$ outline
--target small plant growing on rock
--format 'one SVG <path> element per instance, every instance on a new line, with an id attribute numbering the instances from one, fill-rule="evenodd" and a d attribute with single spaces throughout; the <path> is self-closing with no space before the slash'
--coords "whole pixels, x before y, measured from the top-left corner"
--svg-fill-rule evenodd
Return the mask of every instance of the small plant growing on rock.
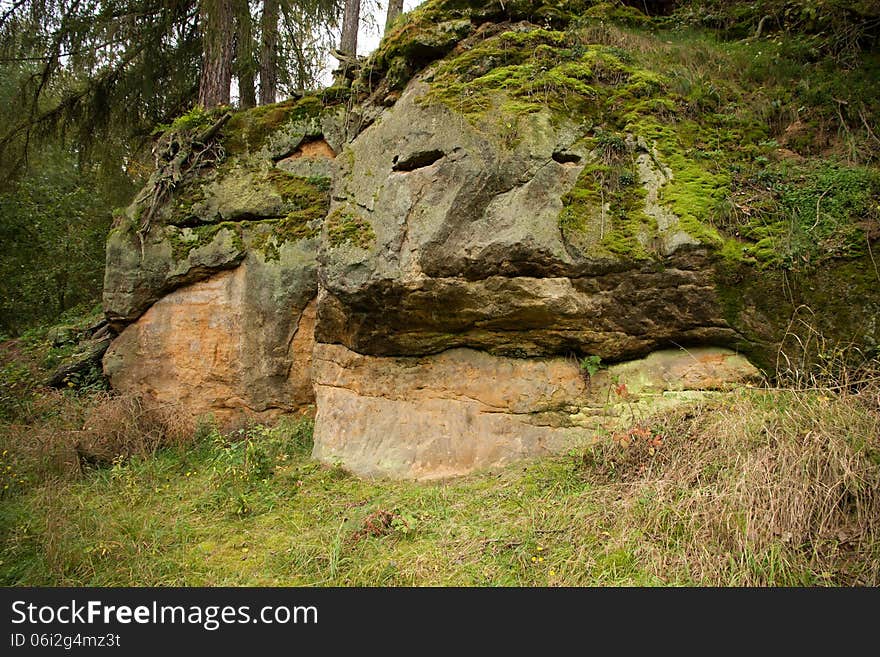
<path id="1" fill-rule="evenodd" d="M 580 370 L 585 378 L 590 378 L 600 371 L 603 367 L 600 356 L 594 355 L 588 355 L 581 359 L 579 363 Z"/>

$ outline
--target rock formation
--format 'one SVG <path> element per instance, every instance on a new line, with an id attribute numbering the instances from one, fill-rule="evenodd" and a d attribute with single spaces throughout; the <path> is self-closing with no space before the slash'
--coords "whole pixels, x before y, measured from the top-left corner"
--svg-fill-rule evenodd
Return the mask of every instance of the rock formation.
<path id="1" fill-rule="evenodd" d="M 880 289 L 864 247 L 832 252 L 808 269 L 777 261 L 778 251 L 742 230 L 727 230 L 715 216 L 736 181 L 696 154 L 693 133 L 710 129 L 711 121 L 676 120 L 676 102 L 666 80 L 594 29 L 568 27 L 571 16 L 523 3 L 499 7 L 434 1 L 397 25 L 352 86 L 232 115 L 208 145 L 193 138 L 219 116 L 194 114 L 173 125 L 157 145 L 157 172 L 109 237 L 105 314 L 119 333 L 103 363 L 114 387 L 178 401 L 194 413 L 271 415 L 316 402 L 315 456 L 367 475 L 426 478 L 449 476 L 594 440 L 656 409 L 759 378 L 759 370 L 806 367 L 815 356 L 803 333 L 874 349 L 880 339 Z"/>

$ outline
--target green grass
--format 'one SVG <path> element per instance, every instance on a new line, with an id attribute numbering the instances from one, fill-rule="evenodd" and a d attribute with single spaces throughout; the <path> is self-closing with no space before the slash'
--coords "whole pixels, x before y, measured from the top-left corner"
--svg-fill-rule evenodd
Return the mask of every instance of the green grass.
<path id="1" fill-rule="evenodd" d="M 272 468 L 267 478 L 236 477 L 222 443 L 206 438 L 189 452 L 167 450 L 149 459 L 137 459 L 89 473 L 83 480 L 32 488 L 26 495 L 2 501 L 3 551 L 0 580 L 7 584 L 156 585 L 541 585 L 553 582 L 552 569 L 560 570 L 573 553 L 558 537 L 589 490 L 569 461 L 553 460 L 442 484 L 360 480 L 339 469 L 318 464 L 282 438 L 283 430 L 275 430 L 263 438 Z M 385 509 L 397 519 L 382 535 L 361 534 L 370 515 Z M 631 582 L 642 579 L 636 571 Z"/>
<path id="2" fill-rule="evenodd" d="M 856 397 L 813 392 L 743 391 L 708 405 L 661 417 L 616 435 L 590 450 L 536 460 L 438 483 L 362 479 L 310 459 L 311 419 L 287 420 L 272 428 L 253 426 L 227 434 L 203 426 L 191 447 L 162 449 L 151 456 L 121 459 L 78 477 L 38 480 L 0 498 L 0 579 L 3 585 L 371 586 L 844 585 L 880 582 L 880 555 L 875 538 L 880 521 L 879 413 Z"/>

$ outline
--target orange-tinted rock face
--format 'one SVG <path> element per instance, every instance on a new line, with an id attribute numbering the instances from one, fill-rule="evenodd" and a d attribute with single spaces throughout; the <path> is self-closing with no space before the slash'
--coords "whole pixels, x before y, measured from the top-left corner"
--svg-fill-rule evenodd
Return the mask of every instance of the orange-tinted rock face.
<path id="1" fill-rule="evenodd" d="M 325 158 L 329 160 L 337 156 L 327 142 L 323 139 L 305 142 L 299 146 L 295 152 L 285 160 L 293 160 L 302 158 L 313 159 Z"/>
<path id="2" fill-rule="evenodd" d="M 256 338 L 263 322 L 247 307 L 248 267 L 243 265 L 234 270 L 220 272 L 208 279 L 176 290 L 155 303 L 139 320 L 125 329 L 112 345 L 105 358 L 105 371 L 116 389 L 150 395 L 158 400 L 177 404 L 193 414 L 213 413 L 220 419 L 243 414 L 268 414 L 280 410 L 290 410 L 313 401 L 310 371 L 314 329 L 315 304 L 312 300 L 301 311 L 295 308 L 278 309 L 278 313 L 290 313 L 286 321 L 287 339 L 281 344 L 266 345 Z"/>
<path id="3" fill-rule="evenodd" d="M 537 359 L 506 358 L 468 349 L 455 349 L 422 358 L 362 356 L 341 346 L 319 343 L 315 345 L 314 368 L 317 403 L 314 456 L 327 462 L 339 462 L 359 475 L 430 479 L 464 474 L 480 468 L 494 467 L 525 457 L 544 455 L 593 441 L 654 412 L 705 397 L 727 387 L 757 379 L 759 373 L 744 357 L 720 348 L 697 348 L 654 352 L 645 358 L 615 365 L 586 377 L 573 359 L 561 357 Z"/>

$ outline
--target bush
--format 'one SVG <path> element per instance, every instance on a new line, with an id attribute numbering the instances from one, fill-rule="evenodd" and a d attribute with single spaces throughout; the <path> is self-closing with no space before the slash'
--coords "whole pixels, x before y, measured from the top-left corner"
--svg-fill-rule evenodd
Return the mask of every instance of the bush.
<path id="1" fill-rule="evenodd" d="M 98 396 L 98 401 L 87 416 L 82 430 L 69 432 L 69 437 L 80 460 L 98 464 L 108 464 L 120 458 L 152 455 L 162 447 L 180 447 L 192 442 L 196 430 L 192 419 L 174 404 L 160 402 L 137 395 L 105 395 Z"/>

